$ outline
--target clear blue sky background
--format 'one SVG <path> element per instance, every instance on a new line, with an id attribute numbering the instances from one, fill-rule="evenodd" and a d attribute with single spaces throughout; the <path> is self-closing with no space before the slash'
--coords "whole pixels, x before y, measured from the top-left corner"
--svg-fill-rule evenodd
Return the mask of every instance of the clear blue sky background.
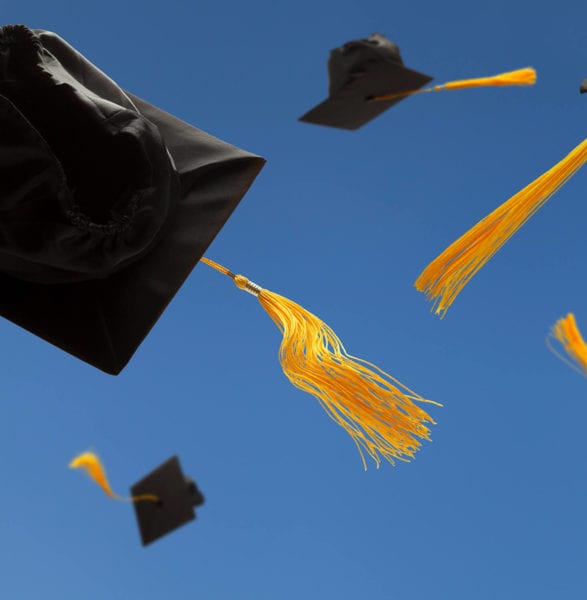
<path id="1" fill-rule="evenodd" d="M 3 320 L 0 324 L 3 351 L 0 414 L 0 598 L 14 600 L 194 599 L 221 600 L 357 599 L 440 600 L 579 599 L 587 595 L 587 477 L 585 437 L 587 382 L 548 352 L 543 340 L 556 319 L 572 310 L 587 333 L 587 172 L 579 172 L 471 282 L 441 322 L 411 285 L 424 266 L 456 237 L 575 147 L 587 134 L 587 97 L 578 95 L 579 82 L 587 76 L 587 7 L 583 1 L 346 0 L 103 2 L 2 0 L 2 21 L 56 31 L 126 88 L 220 138 L 267 157 L 268 164 L 207 255 L 319 313 L 338 333 L 351 353 L 373 361 L 424 396 L 445 404 L 430 411 L 439 423 L 413 463 L 364 471 L 354 445 L 311 397 L 290 386 L 276 361 L 280 335 L 257 302 L 209 268 L 199 265 L 120 377 L 107 376 Z M 540 75 L 536 87 L 469 90 L 410 98 L 355 133 L 297 123 L 297 117 L 326 97 L 328 50 L 376 31 L 398 42 L 407 65 L 435 76 L 435 82 L 488 75 L 531 65 Z M 131 506 L 110 501 L 84 475 L 66 469 L 70 458 L 89 447 L 98 450 L 119 493 L 175 452 L 208 498 L 195 522 L 143 550 Z"/>

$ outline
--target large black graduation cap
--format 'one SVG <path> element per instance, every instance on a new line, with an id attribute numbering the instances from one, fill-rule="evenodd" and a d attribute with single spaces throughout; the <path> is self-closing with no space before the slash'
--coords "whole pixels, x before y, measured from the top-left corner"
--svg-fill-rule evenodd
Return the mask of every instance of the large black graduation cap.
<path id="1" fill-rule="evenodd" d="M 419 89 L 433 78 L 405 67 L 398 46 L 380 34 L 374 33 L 369 38 L 351 41 L 331 51 L 328 64 L 329 80 L 329 98 L 302 116 L 299 120 L 304 122 L 351 130 L 356 130 L 404 98 L 397 98 L 386 101 L 370 101 L 371 97 L 381 96 Z"/>
<path id="2" fill-rule="evenodd" d="M 125 91 L 56 34 L 17 25 L 0 27 L 0 301 L 0 315 L 83 360 L 113 375 L 122 370 L 249 188 L 265 160 L 215 138 Z"/>
<path id="3" fill-rule="evenodd" d="M 193 480 L 183 475 L 178 456 L 173 456 L 130 488 L 133 497 L 144 495 L 154 495 L 158 497 L 158 502 L 148 501 L 137 501 L 133 503 L 139 527 L 142 543 L 146 546 L 183 525 L 196 518 L 194 507 L 202 505 L 204 501 L 204 497 L 197 487 Z"/>

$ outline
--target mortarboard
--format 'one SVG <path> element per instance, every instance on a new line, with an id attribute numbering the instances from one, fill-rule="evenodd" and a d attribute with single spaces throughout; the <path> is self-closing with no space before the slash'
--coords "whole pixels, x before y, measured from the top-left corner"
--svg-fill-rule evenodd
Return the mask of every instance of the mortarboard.
<path id="1" fill-rule="evenodd" d="M 536 82 L 536 73 L 532 68 L 526 68 L 489 77 L 452 81 L 444 84 L 422 89 L 425 84 L 432 80 L 431 77 L 408 68 L 404 65 L 398 46 L 380 34 L 374 33 L 367 39 L 353 40 L 331 51 L 328 64 L 329 84 L 329 98 L 298 119 L 304 122 L 350 130 L 355 130 L 361 127 L 401 100 L 416 93 L 475 87 L 517 85 L 530 85 Z"/>
<path id="2" fill-rule="evenodd" d="M 0 315 L 107 373 L 116 374 L 125 366 L 235 208 L 264 164 L 265 160 L 215 138 L 123 90 L 56 34 L 17 25 L 0 27 L 0 126 L 2 130 L 0 162 L 0 281 L 3 291 L 0 301 Z"/>
<path id="3" fill-rule="evenodd" d="M 329 85 L 329 97 L 299 119 L 304 122 L 351 130 L 358 129 L 401 100 L 401 96 L 384 102 L 371 102 L 371 98 L 420 88 L 430 81 L 432 77 L 407 68 L 402 60 L 398 46 L 380 34 L 374 33 L 368 39 L 353 40 L 331 51 L 328 63 Z"/>
<path id="4" fill-rule="evenodd" d="M 83 468 L 96 483 L 113 499 L 129 501 L 133 503 L 143 546 L 146 546 L 196 518 L 194 507 L 204 504 L 204 497 L 193 480 L 184 475 L 177 456 L 173 456 L 132 486 L 130 498 L 121 498 L 112 491 L 108 482 L 105 471 L 97 455 L 91 452 L 84 452 L 70 463 L 70 468 Z"/>
<path id="5" fill-rule="evenodd" d="M 123 90 L 55 34 L 19 26 L 0 27 L 0 101 L 4 148 L 0 156 L 0 196 L 5 201 L 0 226 L 0 280 L 3 286 L 0 314 L 74 355 L 113 375 L 122 369 L 199 259 L 232 279 L 238 287 L 255 295 L 283 335 L 278 357 L 284 372 L 293 385 L 317 397 L 329 416 L 351 435 L 364 460 L 363 451 L 379 465 L 381 457 L 391 462 L 413 458 L 423 439 L 431 439 L 427 424 L 435 422 L 417 403 L 431 403 L 373 364 L 348 354 L 333 330 L 320 319 L 291 300 L 261 287 L 202 256 L 263 165 L 264 160 L 212 137 Z"/>

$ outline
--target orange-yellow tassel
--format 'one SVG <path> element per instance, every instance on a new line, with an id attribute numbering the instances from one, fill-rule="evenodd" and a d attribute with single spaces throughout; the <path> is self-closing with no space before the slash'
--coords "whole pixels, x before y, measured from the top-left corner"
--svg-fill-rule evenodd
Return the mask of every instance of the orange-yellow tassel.
<path id="1" fill-rule="evenodd" d="M 150 494 L 145 494 L 129 498 L 123 498 L 113 492 L 108 481 L 105 470 L 98 457 L 94 452 L 84 452 L 76 457 L 70 462 L 69 467 L 75 469 L 80 468 L 84 469 L 89 476 L 99 485 L 110 498 L 117 500 L 133 502 L 142 501 L 152 501 L 156 502 L 160 499 L 156 495 Z"/>
<path id="2" fill-rule="evenodd" d="M 409 461 L 420 447 L 420 439 L 430 440 L 430 431 L 426 423 L 434 424 L 432 418 L 414 402 L 439 404 L 423 398 L 374 365 L 348 354 L 334 331 L 318 318 L 296 303 L 282 296 L 261 288 L 241 275 L 236 275 L 214 261 L 202 257 L 202 262 L 232 278 L 238 287 L 255 295 L 284 336 L 279 351 L 279 360 L 284 372 L 292 384 L 316 397 L 330 417 L 350 434 L 358 448 L 366 469 L 365 451 L 379 467 L 381 456 L 394 465 L 394 459 Z"/>
<path id="3" fill-rule="evenodd" d="M 556 165 L 520 191 L 483 219 L 446 249 L 424 269 L 415 282 L 417 290 L 425 293 L 427 298 L 433 301 L 433 311 L 442 317 L 467 283 L 490 259 L 517 230 L 571 177 L 580 169 L 587 160 L 587 138 Z"/>
<path id="4" fill-rule="evenodd" d="M 420 93 L 433 92 L 437 92 L 443 90 L 452 90 L 479 87 L 502 86 L 513 86 L 532 85 L 536 83 L 537 76 L 536 71 L 532 68 L 528 67 L 488 77 L 461 80 L 451 81 L 444 84 L 434 86 L 427 88 L 406 91 L 388 95 L 373 97 L 372 101 L 386 101 Z"/>
<path id="5" fill-rule="evenodd" d="M 573 362 L 569 361 L 553 348 L 548 338 L 546 340 L 549 347 L 558 357 L 583 375 L 587 376 L 587 344 L 579 331 L 574 314 L 570 313 L 565 317 L 559 319 L 551 329 L 550 336 L 561 344 Z"/>

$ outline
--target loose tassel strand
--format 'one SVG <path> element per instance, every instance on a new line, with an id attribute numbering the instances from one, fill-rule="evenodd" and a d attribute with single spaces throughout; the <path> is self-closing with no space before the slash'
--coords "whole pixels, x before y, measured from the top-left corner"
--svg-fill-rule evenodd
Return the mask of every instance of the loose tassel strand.
<path id="1" fill-rule="evenodd" d="M 414 285 L 418 291 L 425 293 L 427 299 L 433 301 L 433 312 L 442 317 L 468 282 L 513 235 L 547 202 L 558 189 L 580 169 L 587 160 L 587 138 L 573 150 L 562 160 L 549 170 L 524 188 L 487 216 L 449 246 L 425 268 L 416 280 Z"/>
<path id="2" fill-rule="evenodd" d="M 254 294 L 284 336 L 279 351 L 279 360 L 285 374 L 293 385 L 316 397 L 329 416 L 354 439 L 366 469 L 365 452 L 379 466 L 382 457 L 394 465 L 394 460 L 409 461 L 420 447 L 420 439 L 430 440 L 430 431 L 426 424 L 435 424 L 431 417 L 413 402 L 440 404 L 423 398 L 374 365 L 348 354 L 334 331 L 313 314 L 291 300 L 262 288 L 240 275 L 236 275 L 224 267 L 206 258 L 201 258 L 202 262 L 231 278 L 239 288 Z"/>

